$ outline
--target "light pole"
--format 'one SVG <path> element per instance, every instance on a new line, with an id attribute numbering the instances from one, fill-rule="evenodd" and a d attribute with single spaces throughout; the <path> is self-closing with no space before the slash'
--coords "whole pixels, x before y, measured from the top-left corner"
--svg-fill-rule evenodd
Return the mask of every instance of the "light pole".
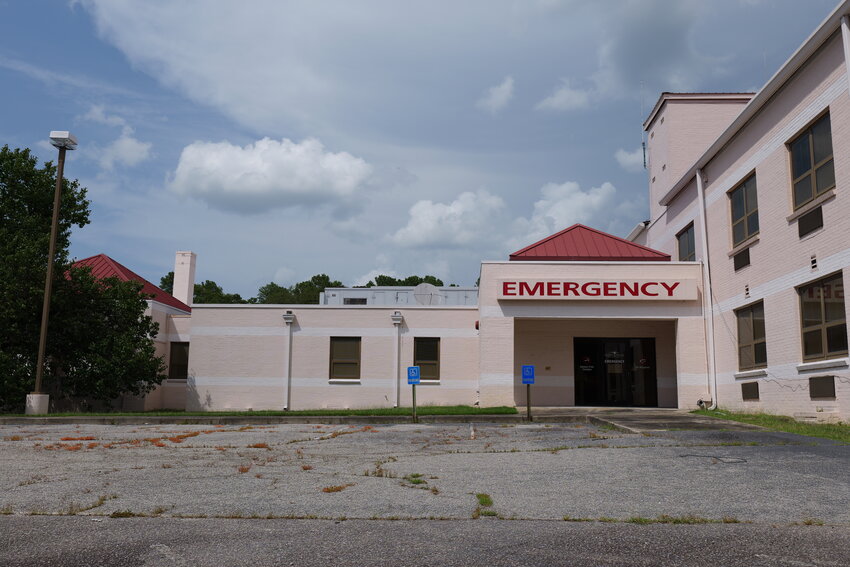
<path id="1" fill-rule="evenodd" d="M 59 149 L 58 162 L 49 248 L 39 343 L 34 392 L 28 395 L 26 401 L 26 414 L 47 414 L 49 409 L 49 395 L 42 392 L 42 382 L 52 288 L 53 269 L 59 218 L 63 174 L 66 150 L 74 150 L 77 146 L 77 138 L 68 131 L 50 131 L 50 143 Z"/>

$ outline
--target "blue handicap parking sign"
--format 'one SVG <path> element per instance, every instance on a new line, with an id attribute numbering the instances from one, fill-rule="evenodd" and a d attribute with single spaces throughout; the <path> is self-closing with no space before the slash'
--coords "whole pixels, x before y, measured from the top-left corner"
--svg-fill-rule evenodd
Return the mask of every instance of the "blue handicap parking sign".
<path id="1" fill-rule="evenodd" d="M 522 365 L 522 384 L 534 384 L 535 374 L 535 367 L 532 365 Z"/>
<path id="2" fill-rule="evenodd" d="M 408 384 L 420 384 L 420 366 L 409 366 L 408 369 Z"/>

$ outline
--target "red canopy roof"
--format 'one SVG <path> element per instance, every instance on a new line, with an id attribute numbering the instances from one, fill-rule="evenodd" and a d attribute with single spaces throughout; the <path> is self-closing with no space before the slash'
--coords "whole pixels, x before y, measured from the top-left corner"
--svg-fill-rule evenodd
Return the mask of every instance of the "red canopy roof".
<path id="1" fill-rule="evenodd" d="M 191 308 L 168 293 L 104 254 L 98 255 L 76 261 L 72 266 L 77 267 L 89 267 L 96 278 L 116 277 L 123 281 L 137 281 L 143 283 L 142 294 L 153 296 L 152 300 L 189 313 L 191 312 Z"/>
<path id="2" fill-rule="evenodd" d="M 512 261 L 670 261 L 670 255 L 580 224 L 576 224 L 511 254 L 509 258 Z"/>

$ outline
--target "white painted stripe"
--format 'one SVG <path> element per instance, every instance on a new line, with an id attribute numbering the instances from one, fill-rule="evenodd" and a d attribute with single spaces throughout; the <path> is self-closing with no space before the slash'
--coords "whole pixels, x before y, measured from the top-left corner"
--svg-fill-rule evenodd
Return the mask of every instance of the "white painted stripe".
<path id="1" fill-rule="evenodd" d="M 480 386 L 512 386 L 514 381 L 514 375 L 511 373 L 482 373 L 480 379 Z"/>
<path id="2" fill-rule="evenodd" d="M 781 293 L 796 293 L 794 288 L 808 282 L 815 281 L 827 274 L 847 268 L 850 264 L 850 249 L 846 249 L 831 256 L 818 260 L 819 270 L 813 273 L 807 266 L 787 273 L 779 277 L 764 283 L 750 287 L 750 297 L 745 297 L 743 293 L 734 296 L 714 305 L 714 313 L 718 315 L 728 313 L 739 307 L 770 296 Z"/>
<path id="3" fill-rule="evenodd" d="M 295 336 L 310 337 L 387 337 L 396 338 L 396 332 L 394 327 L 383 328 L 365 327 L 305 327 L 292 329 Z M 285 327 L 222 327 L 208 326 L 193 328 L 192 335 L 199 336 L 286 336 L 287 332 Z M 452 338 L 474 338 L 478 337 L 478 333 L 470 324 L 470 328 L 415 328 L 406 330 L 405 335 Z"/>
<path id="4" fill-rule="evenodd" d="M 187 385 L 198 387 L 285 387 L 285 377 L 242 377 L 196 376 L 188 378 Z M 359 381 L 352 380 L 350 384 L 340 380 L 330 381 L 325 377 L 294 377 L 292 381 L 293 387 L 306 388 L 332 389 L 338 387 L 347 387 L 371 389 L 391 390 L 393 385 L 393 379 L 375 378 L 365 378 Z M 477 380 L 457 380 L 449 378 L 445 378 L 436 383 L 423 382 L 420 386 L 427 388 L 438 388 L 444 390 L 463 390 L 476 389 L 478 384 Z M 401 387 L 408 387 L 404 380 Z"/>
<path id="5" fill-rule="evenodd" d="M 707 373 L 683 373 L 679 372 L 676 380 L 678 385 L 689 386 L 707 386 Z"/>
<path id="6" fill-rule="evenodd" d="M 169 342 L 189 342 L 191 338 L 191 334 L 187 332 L 182 333 L 171 333 L 165 335 L 165 340 Z"/>
<path id="7" fill-rule="evenodd" d="M 585 319 L 603 320 L 611 319 L 671 320 L 675 319 L 702 318 L 701 307 L 698 302 L 690 301 L 657 303 L 653 302 L 649 307 L 645 301 L 638 305 L 624 305 L 621 300 L 604 305 L 597 302 L 590 305 L 574 303 L 568 305 L 536 304 L 525 304 L 514 306 L 482 306 L 480 310 L 482 319 L 507 317 L 526 318 Z"/>

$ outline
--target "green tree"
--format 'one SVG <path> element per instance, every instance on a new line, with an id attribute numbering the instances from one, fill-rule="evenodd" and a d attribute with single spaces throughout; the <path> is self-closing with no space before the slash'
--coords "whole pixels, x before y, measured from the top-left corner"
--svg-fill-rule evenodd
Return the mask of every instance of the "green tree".
<path id="1" fill-rule="evenodd" d="M 412 275 L 405 278 L 397 278 L 383 274 L 375 277 L 374 279 L 367 283 L 366 287 L 383 286 L 415 286 L 424 283 L 428 283 L 441 288 L 444 284 L 442 280 L 431 275 L 422 276 Z"/>
<path id="2" fill-rule="evenodd" d="M 220 285 L 210 279 L 203 282 L 194 284 L 193 297 L 192 303 L 201 304 L 242 304 L 256 302 L 243 299 L 240 294 L 234 293 L 226 293 Z M 168 293 L 173 294 L 174 271 L 170 271 L 160 279 L 160 288 Z"/>
<path id="3" fill-rule="evenodd" d="M 126 314 L 137 309 L 140 300 L 137 289 L 134 297 L 128 294 L 126 285 L 96 284 L 69 267 L 68 252 L 71 228 L 88 225 L 90 211 L 85 189 L 75 180 L 64 179 L 59 218 L 51 311 L 46 356 L 45 388 L 51 392 L 60 392 L 57 388 L 73 385 L 60 396 L 88 395 L 98 398 L 112 397 L 127 384 L 130 392 L 140 391 L 165 377 L 155 371 L 155 362 L 146 367 L 127 357 L 130 350 L 153 357 L 150 338 L 156 331 L 156 323 L 140 319 L 128 328 Z M 22 410 L 26 394 L 33 390 L 52 212 L 56 169 L 50 161 L 39 168 L 37 159 L 28 150 L 12 149 L 5 146 L 0 149 L 0 312 L 0 411 Z"/>
<path id="4" fill-rule="evenodd" d="M 257 298 L 252 298 L 252 302 L 267 304 L 319 304 L 319 294 L 329 287 L 343 287 L 342 281 L 332 280 L 325 274 L 317 274 L 306 280 L 295 284 L 288 288 L 279 285 L 272 282 L 259 288 Z"/>

